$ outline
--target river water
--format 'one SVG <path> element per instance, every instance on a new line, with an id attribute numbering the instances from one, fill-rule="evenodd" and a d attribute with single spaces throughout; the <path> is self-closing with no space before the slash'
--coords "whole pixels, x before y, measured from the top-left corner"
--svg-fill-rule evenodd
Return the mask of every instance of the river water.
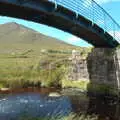
<path id="1" fill-rule="evenodd" d="M 120 120 L 119 116 L 120 114 L 119 102 L 117 98 L 109 96 L 98 96 L 88 95 L 84 93 L 83 93 L 76 89 L 77 90 L 69 89 L 63 90 L 52 88 L 27 88 L 23 89 L 20 89 L 9 91 L 0 92 L 0 120 L 19 120 L 17 119 L 21 117 L 19 116 L 28 115 L 26 116 L 38 117 L 55 116 L 59 115 L 63 116 L 67 115 L 72 112 L 78 114 L 82 113 L 91 115 L 94 114 L 98 116 L 98 120 Z M 58 92 L 57 93 L 59 93 L 59 96 L 52 96 L 51 94 Z"/>

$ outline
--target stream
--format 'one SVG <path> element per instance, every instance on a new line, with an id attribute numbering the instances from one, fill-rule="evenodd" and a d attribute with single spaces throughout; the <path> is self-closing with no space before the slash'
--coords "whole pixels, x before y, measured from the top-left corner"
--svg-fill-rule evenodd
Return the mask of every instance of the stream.
<path id="1" fill-rule="evenodd" d="M 58 115 L 65 116 L 72 112 L 73 113 L 79 114 L 82 113 L 91 115 L 94 114 L 98 116 L 98 120 L 120 120 L 119 115 L 120 115 L 120 111 L 119 102 L 117 98 L 109 96 L 97 96 L 87 95 L 87 93 L 83 93 L 81 92 L 77 89 L 64 89 L 46 88 L 26 88 L 22 89 L 12 90 L 5 91 L 1 91 L 0 94 L 0 120 L 18 120 L 19 117 L 25 115 L 35 117 L 57 116 Z"/>

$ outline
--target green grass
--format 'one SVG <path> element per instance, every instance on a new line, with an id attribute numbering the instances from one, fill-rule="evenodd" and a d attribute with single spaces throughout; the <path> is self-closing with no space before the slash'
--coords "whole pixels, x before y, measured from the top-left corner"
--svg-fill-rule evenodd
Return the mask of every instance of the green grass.
<path id="1" fill-rule="evenodd" d="M 97 83 L 91 83 L 90 80 L 78 80 L 80 81 L 74 80 L 68 80 L 62 79 L 62 88 L 78 88 L 82 90 L 82 91 L 86 91 L 94 93 L 94 92 L 98 94 L 104 94 L 117 95 L 118 93 L 118 89 L 116 88 L 112 85 L 108 84 L 105 84 L 101 83 L 103 84 Z"/>
<path id="2" fill-rule="evenodd" d="M 0 88 L 8 87 L 11 88 L 31 87 L 35 86 L 40 87 L 53 87 L 72 88 L 79 88 L 85 91 L 89 90 L 90 91 L 102 92 L 111 93 L 115 93 L 116 95 L 116 90 L 114 90 L 111 86 L 105 85 L 101 84 L 103 85 L 93 84 L 89 83 L 89 80 L 78 80 L 80 81 L 73 80 L 73 81 L 65 79 L 67 77 L 65 77 L 67 73 L 67 68 L 69 65 L 70 64 L 68 60 L 67 60 L 70 55 L 65 53 L 64 54 L 58 53 L 54 53 L 40 54 L 40 56 L 37 55 L 33 57 L 33 52 L 28 52 L 27 55 L 28 57 L 26 58 L 12 57 L 4 55 L 1 57 L 0 58 Z"/>
<path id="3" fill-rule="evenodd" d="M 40 86 L 41 84 L 45 86 L 45 87 L 49 87 L 54 86 L 54 87 L 59 86 L 60 82 L 61 78 L 62 80 L 65 64 L 64 60 L 61 60 L 61 58 L 64 58 L 60 55 L 51 54 L 47 55 L 43 55 L 38 57 L 37 56 L 35 57 L 21 58 L 16 57 L 18 58 L 11 57 L 5 58 L 4 57 L 0 58 L 0 84 L 0 88 L 5 87 L 16 88 L 20 87 L 24 87 L 28 85 L 37 86 L 35 85 Z"/>
<path id="4" fill-rule="evenodd" d="M 108 93 L 117 94 L 116 90 L 111 86 L 102 84 L 103 85 L 93 84 L 89 83 L 89 80 L 78 80 L 80 81 L 73 80 L 73 81 L 65 79 L 67 77 L 65 77 L 67 73 L 67 69 L 70 63 L 69 62 L 67 59 L 68 59 L 70 55 L 65 53 L 49 53 L 45 54 L 41 53 L 38 57 L 37 53 L 35 56 L 31 51 L 23 54 L 28 56 L 26 58 L 16 57 L 11 57 L 11 55 L 7 55 L 5 54 L 1 56 L 0 57 L 0 88 L 9 87 L 7 88 L 12 88 L 31 87 L 35 87 L 33 86 L 42 87 L 53 87 L 72 88 L 79 88 L 85 91 L 92 91 Z"/>
<path id="5" fill-rule="evenodd" d="M 62 83 L 62 87 L 65 88 L 79 88 L 83 90 L 87 91 L 87 87 L 89 83 L 89 80 L 78 80 L 80 81 L 76 80 L 71 81 L 73 80 L 64 80 L 63 78 Z"/>

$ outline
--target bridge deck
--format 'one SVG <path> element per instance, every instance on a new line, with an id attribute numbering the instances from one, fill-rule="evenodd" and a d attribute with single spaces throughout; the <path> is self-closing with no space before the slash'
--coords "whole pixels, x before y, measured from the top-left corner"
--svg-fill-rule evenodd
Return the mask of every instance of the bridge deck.
<path id="1" fill-rule="evenodd" d="M 76 18 L 76 13 L 60 5 L 57 6 L 57 10 L 55 7 L 55 4 L 46 0 L 30 0 L 26 1 L 20 0 L 0 0 L 0 15 L 13 17 L 33 21 L 39 23 L 45 24 L 50 26 L 55 27 L 62 30 L 70 33 L 84 39 L 86 41 L 90 43 L 96 47 L 115 47 L 120 44 L 118 42 L 118 41 L 113 38 L 109 33 L 103 31 L 105 30 L 101 28 L 96 24 L 93 24 L 92 21 L 89 20 L 84 17 L 85 16 L 79 15 Z M 23 2 L 20 2 L 21 1 Z"/>

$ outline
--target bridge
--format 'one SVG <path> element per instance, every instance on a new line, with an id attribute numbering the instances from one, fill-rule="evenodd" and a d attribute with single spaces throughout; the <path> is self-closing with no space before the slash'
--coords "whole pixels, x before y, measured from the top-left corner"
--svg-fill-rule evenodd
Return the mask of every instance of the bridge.
<path id="1" fill-rule="evenodd" d="M 0 0 L 0 15 L 2 16 L 6 16 L 23 19 L 33 21 L 39 23 L 45 24 L 62 30 L 66 32 L 70 33 L 83 39 L 89 43 L 96 47 L 114 48 L 120 44 L 120 27 L 114 19 L 100 6 L 93 0 Z"/>

